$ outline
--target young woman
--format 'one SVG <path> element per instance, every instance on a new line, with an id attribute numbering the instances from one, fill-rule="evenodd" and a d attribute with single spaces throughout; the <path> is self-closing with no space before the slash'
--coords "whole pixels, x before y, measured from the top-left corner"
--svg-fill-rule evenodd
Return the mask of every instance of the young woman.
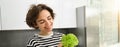
<path id="1" fill-rule="evenodd" d="M 53 27 L 54 17 L 55 17 L 52 9 L 44 4 L 40 4 L 36 5 L 32 5 L 27 14 L 26 18 L 26 22 L 28 26 L 33 28 L 38 29 L 41 31 L 37 34 L 31 39 L 29 41 L 27 45 L 27 47 L 62 47 L 61 41 L 62 35 L 62 33 L 54 32 L 52 31 Z"/>

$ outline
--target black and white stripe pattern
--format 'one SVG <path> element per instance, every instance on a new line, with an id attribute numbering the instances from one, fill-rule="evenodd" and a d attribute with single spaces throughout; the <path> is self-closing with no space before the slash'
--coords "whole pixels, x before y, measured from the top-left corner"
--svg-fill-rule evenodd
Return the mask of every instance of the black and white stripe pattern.
<path id="1" fill-rule="evenodd" d="M 51 36 L 46 38 L 38 36 L 39 35 L 35 35 L 28 43 L 27 47 L 57 47 L 60 42 L 61 42 L 62 34 L 63 33 L 53 32 L 53 36 L 52 34 Z"/>

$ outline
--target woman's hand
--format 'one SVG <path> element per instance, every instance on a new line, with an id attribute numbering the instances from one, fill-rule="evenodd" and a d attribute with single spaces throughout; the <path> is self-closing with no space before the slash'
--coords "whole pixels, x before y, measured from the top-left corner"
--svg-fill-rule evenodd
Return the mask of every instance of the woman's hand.
<path id="1" fill-rule="evenodd" d="M 58 46 L 58 47 L 62 47 L 62 43 L 61 42 Z"/>

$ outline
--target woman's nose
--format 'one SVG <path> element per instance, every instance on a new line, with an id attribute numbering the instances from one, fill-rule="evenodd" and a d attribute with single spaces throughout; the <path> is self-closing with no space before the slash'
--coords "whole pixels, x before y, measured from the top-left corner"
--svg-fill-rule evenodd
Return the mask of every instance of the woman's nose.
<path id="1" fill-rule="evenodd" d="M 47 20 L 45 25 L 47 26 L 50 26 L 50 22 L 48 21 Z"/>

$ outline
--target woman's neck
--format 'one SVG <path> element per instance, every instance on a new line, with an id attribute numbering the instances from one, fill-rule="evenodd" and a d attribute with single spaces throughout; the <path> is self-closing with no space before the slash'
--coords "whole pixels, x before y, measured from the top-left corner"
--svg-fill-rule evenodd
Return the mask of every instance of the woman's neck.
<path id="1" fill-rule="evenodd" d="M 39 34 L 43 36 L 46 36 L 51 34 L 52 32 L 53 31 L 48 32 L 40 31 L 40 33 Z"/>

